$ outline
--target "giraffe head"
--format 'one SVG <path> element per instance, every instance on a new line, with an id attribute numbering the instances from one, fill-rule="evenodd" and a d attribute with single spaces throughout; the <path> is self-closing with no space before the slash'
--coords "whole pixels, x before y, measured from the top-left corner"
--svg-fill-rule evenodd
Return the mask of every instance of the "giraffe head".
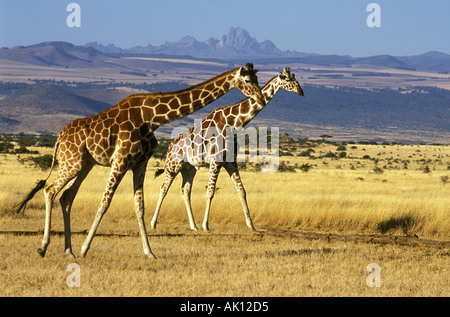
<path id="1" fill-rule="evenodd" d="M 234 81 L 231 86 L 240 89 L 246 96 L 254 99 L 261 104 L 265 104 L 265 99 L 261 91 L 256 74 L 258 70 L 253 69 L 253 64 L 248 63 L 245 69 L 242 67 L 238 69 L 234 77 Z"/>
<path id="2" fill-rule="evenodd" d="M 295 77 L 295 74 L 290 72 L 290 68 L 284 68 L 282 74 L 281 71 L 277 77 L 277 84 L 279 87 L 279 89 L 284 89 L 288 91 L 296 92 L 299 96 L 304 96 L 303 90 L 298 82 Z"/>

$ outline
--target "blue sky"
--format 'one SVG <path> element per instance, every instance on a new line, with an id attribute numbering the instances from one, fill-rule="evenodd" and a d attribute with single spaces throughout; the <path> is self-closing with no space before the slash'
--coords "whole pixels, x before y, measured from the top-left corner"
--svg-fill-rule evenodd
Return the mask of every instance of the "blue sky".
<path id="1" fill-rule="evenodd" d="M 364 56 L 383 54 L 400 55 L 413 55 L 435 50 L 450 54 L 450 0 L 340 0 L 275 0 L 228 0 L 224 1 L 206 0 L 41 0 L 0 0 L 0 46 L 12 47 L 18 45 L 28 45 L 46 41 L 60 40 L 80 44 L 95 41 L 104 44 L 112 43 L 120 47 L 127 48 L 138 45 L 160 45 L 167 41 L 176 41 L 186 35 L 191 35 L 201 42 L 211 37 L 218 38 L 227 33 L 230 27 L 242 27 L 259 41 L 270 39 L 280 49 L 313 53 Z M 66 24 L 66 18 L 70 13 L 65 10 L 70 2 L 77 2 L 81 8 L 81 28 L 69 28 Z M 366 23 L 367 16 L 371 13 L 366 11 L 366 6 L 372 2 L 379 3 L 381 10 L 381 28 L 369 28 Z"/>

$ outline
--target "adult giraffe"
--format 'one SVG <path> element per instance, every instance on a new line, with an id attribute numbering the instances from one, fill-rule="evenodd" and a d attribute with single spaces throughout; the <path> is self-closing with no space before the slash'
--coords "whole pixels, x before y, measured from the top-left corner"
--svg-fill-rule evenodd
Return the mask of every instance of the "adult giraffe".
<path id="1" fill-rule="evenodd" d="M 255 230 L 252 223 L 246 199 L 246 194 L 239 175 L 235 154 L 227 155 L 227 151 L 236 149 L 236 143 L 232 147 L 226 142 L 236 142 L 233 135 L 227 137 L 227 133 L 234 133 L 233 129 L 240 129 L 249 123 L 264 107 L 274 96 L 281 89 L 295 92 L 303 97 L 303 91 L 295 77 L 295 74 L 291 73 L 289 68 L 284 68 L 283 72 L 272 78 L 262 89 L 265 100 L 263 103 L 247 98 L 235 104 L 215 109 L 199 124 L 178 136 L 169 146 L 165 161 L 165 166 L 163 170 L 159 170 L 155 173 L 155 177 L 165 171 L 165 178 L 160 188 L 160 195 L 154 215 L 151 222 L 151 228 L 155 229 L 162 203 L 175 177 L 181 172 L 183 178 L 181 191 L 185 202 L 191 230 L 197 230 L 193 216 L 190 200 L 192 185 L 197 169 L 204 163 L 210 164 L 205 215 L 202 227 L 205 231 L 209 231 L 208 221 L 211 203 L 214 195 L 217 178 L 222 166 L 227 170 L 239 194 L 244 211 L 247 225 L 251 230 Z M 230 162 L 225 159 L 232 157 Z"/>
<path id="2" fill-rule="evenodd" d="M 51 212 L 53 200 L 69 181 L 74 180 L 70 187 L 61 195 L 60 202 L 63 214 L 65 238 L 65 253 L 73 257 L 71 242 L 70 223 L 70 212 L 74 199 L 81 184 L 95 164 L 111 167 L 107 184 L 93 223 L 81 249 L 81 256 L 85 256 L 103 216 L 106 212 L 116 189 L 127 171 L 132 169 L 135 201 L 135 211 L 137 216 L 144 253 L 148 257 L 155 258 L 150 248 L 144 221 L 144 199 L 143 188 L 146 166 L 158 143 L 153 133 L 157 128 L 164 124 L 188 115 L 209 104 L 234 88 L 238 88 L 246 95 L 259 101 L 264 101 L 253 65 L 247 64 L 246 70 L 242 67 L 227 71 L 207 81 L 180 91 L 164 93 L 150 93 L 130 95 L 104 112 L 85 118 L 72 120 L 59 134 L 54 148 L 52 168 L 47 178 L 38 182 L 36 186 L 17 208 L 17 212 L 23 210 L 30 199 L 41 189 L 45 187 L 44 193 L 46 206 L 45 227 L 42 245 L 37 251 L 43 258 L 50 242 Z M 53 183 L 44 187 L 52 172 L 57 154 L 58 155 L 59 167 L 57 178 Z"/>

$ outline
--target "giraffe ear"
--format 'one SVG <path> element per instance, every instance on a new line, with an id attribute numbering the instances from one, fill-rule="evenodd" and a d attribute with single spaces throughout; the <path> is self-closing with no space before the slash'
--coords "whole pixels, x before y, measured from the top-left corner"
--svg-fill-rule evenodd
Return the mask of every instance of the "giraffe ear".
<path id="1" fill-rule="evenodd" d="M 245 67 L 241 67 L 239 71 L 240 75 L 240 76 L 244 76 L 247 75 L 247 71 L 243 68 Z"/>
<path id="2" fill-rule="evenodd" d="M 255 74 L 260 70 L 256 69 L 252 71 L 254 72 L 253 73 Z"/>

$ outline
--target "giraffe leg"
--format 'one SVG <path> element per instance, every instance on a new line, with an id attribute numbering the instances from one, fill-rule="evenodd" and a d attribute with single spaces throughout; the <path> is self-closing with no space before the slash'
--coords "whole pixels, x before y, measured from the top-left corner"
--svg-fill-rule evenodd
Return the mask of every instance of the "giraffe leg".
<path id="1" fill-rule="evenodd" d="M 68 189 L 64 191 L 60 198 L 60 202 L 62 210 L 64 222 L 65 246 L 65 253 L 71 257 L 75 258 L 72 252 L 71 238 L 70 219 L 70 214 L 74 199 L 76 195 L 81 184 L 84 180 L 95 164 L 94 162 L 88 162 L 83 168 L 77 176 L 74 182 Z"/>
<path id="2" fill-rule="evenodd" d="M 137 217 L 144 253 L 147 257 L 152 258 L 156 258 L 151 251 L 150 246 L 148 239 L 147 232 L 144 220 L 144 199 L 143 186 L 147 162 L 146 160 L 145 162 L 140 164 L 132 170 L 133 172 L 134 195 L 135 197 L 135 209 Z"/>
<path id="3" fill-rule="evenodd" d="M 41 245 L 41 248 L 38 248 L 37 251 L 40 255 L 42 257 L 44 257 L 46 253 L 50 240 L 51 218 L 53 200 L 57 193 L 61 189 L 55 188 L 54 184 L 51 184 L 44 189 L 44 193 L 46 209 L 45 221 L 44 234 Z"/>
<path id="4" fill-rule="evenodd" d="M 52 211 L 52 207 L 54 199 L 56 196 L 65 185 L 76 176 L 76 172 L 69 173 L 65 170 L 64 166 L 61 166 L 56 181 L 44 188 L 44 193 L 46 209 L 45 224 L 44 231 L 44 235 L 42 241 L 41 248 L 38 248 L 38 253 L 43 257 L 45 256 L 50 240 L 51 219 Z"/>
<path id="5" fill-rule="evenodd" d="M 239 195 L 243 208 L 247 226 L 253 231 L 256 231 L 252 223 L 246 198 L 246 193 L 239 174 L 237 164 L 233 162 L 234 163 L 228 163 L 224 166 L 230 176 L 232 180 Z"/>
<path id="6" fill-rule="evenodd" d="M 209 231 L 209 227 L 208 222 L 211 203 L 212 200 L 214 196 L 217 179 L 218 176 L 220 172 L 221 165 L 216 163 L 217 162 L 211 162 L 209 172 L 209 181 L 207 190 L 207 194 L 205 214 L 203 222 L 202 227 L 204 231 Z"/>
<path id="7" fill-rule="evenodd" d="M 177 174 L 178 173 L 172 173 L 166 170 L 165 173 L 165 177 L 163 182 L 160 188 L 160 194 L 156 209 L 155 210 L 153 217 L 151 221 L 151 227 L 152 229 L 156 229 L 157 219 L 159 215 L 163 201 L 173 181 Z"/>
<path id="8" fill-rule="evenodd" d="M 185 164 L 185 166 L 181 171 L 183 179 L 182 184 L 181 192 L 185 203 L 188 216 L 191 230 L 196 231 L 198 230 L 197 226 L 196 226 L 192 211 L 191 202 L 191 193 L 193 182 L 196 172 L 196 168 L 189 164 Z"/>
<path id="9" fill-rule="evenodd" d="M 87 252 L 89 249 L 94 236 L 102 218 L 108 209 L 113 196 L 119 184 L 126 172 L 126 169 L 120 167 L 126 164 L 112 164 L 111 170 L 105 190 L 103 196 L 102 200 L 98 209 L 93 223 L 91 227 L 87 237 L 84 242 L 81 249 L 81 256 L 85 257 Z"/>

